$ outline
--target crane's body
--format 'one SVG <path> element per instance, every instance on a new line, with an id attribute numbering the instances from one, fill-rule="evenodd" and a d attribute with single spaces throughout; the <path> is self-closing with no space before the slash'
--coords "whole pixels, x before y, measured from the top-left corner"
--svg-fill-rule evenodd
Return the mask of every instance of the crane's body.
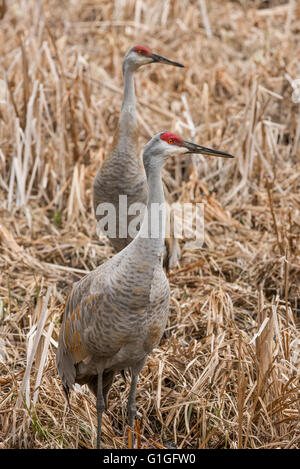
<path id="1" fill-rule="evenodd" d="M 100 447 L 102 413 L 105 408 L 106 397 L 113 380 L 116 371 L 130 368 L 132 375 L 128 404 L 129 425 L 133 427 L 135 415 L 135 397 L 138 374 L 142 368 L 148 355 L 159 342 L 164 331 L 168 315 L 170 290 L 169 284 L 162 267 L 162 254 L 164 242 L 165 211 L 161 172 L 164 162 L 170 155 L 189 153 L 202 153 L 232 157 L 230 155 L 189 143 L 172 134 L 162 132 L 154 137 L 146 146 L 143 155 L 143 159 L 147 177 L 148 189 L 147 208 L 140 231 L 133 241 L 124 249 L 74 285 L 66 305 L 57 352 L 57 368 L 67 395 L 74 383 L 87 384 L 97 397 L 98 426 L 97 447 Z M 158 208 L 153 212 L 152 207 Z"/>
<path id="2" fill-rule="evenodd" d="M 138 146 L 135 88 L 134 81 L 134 73 L 140 66 L 156 62 L 182 67 L 182 65 L 151 52 L 146 46 L 136 46 L 127 53 L 123 62 L 124 88 L 122 106 L 118 125 L 115 133 L 111 150 L 104 160 L 97 173 L 94 182 L 93 202 L 96 218 L 98 222 L 104 217 L 105 210 L 100 208 L 108 203 L 113 205 L 116 215 L 115 234 L 105 233 L 118 253 L 131 242 L 133 238 L 128 231 L 131 221 L 136 217 L 136 213 L 128 214 L 128 208 L 138 203 L 145 207 L 147 203 L 147 186 L 146 177 Z M 126 211 L 120 204 L 120 196 L 126 196 Z"/>
<path id="3" fill-rule="evenodd" d="M 99 213 L 102 204 L 110 203 L 114 206 L 116 215 L 116 236 L 108 236 L 111 243 L 117 252 L 121 251 L 125 247 L 132 241 L 132 237 L 128 236 L 127 228 L 135 215 L 128 215 L 128 210 L 124 211 L 120 210 L 120 195 L 127 197 L 126 204 L 128 207 L 137 202 L 146 205 L 147 201 L 147 185 L 145 172 L 138 148 L 135 100 L 133 71 L 129 69 L 125 73 L 125 82 L 124 95 L 120 118 L 117 129 L 114 136 L 112 147 L 109 154 L 104 160 L 97 173 L 94 183 L 94 207 L 97 221 L 101 220 L 103 213 Z M 126 235 L 123 237 L 120 236 L 120 227 L 126 227 Z"/>
<path id="4" fill-rule="evenodd" d="M 58 365 L 59 373 L 65 386 L 70 390 L 78 378 L 82 383 L 86 377 L 88 384 L 91 377 L 98 374 L 99 368 L 109 372 L 134 367 L 139 363 L 143 364 L 146 357 L 157 344 L 162 336 L 167 318 L 169 299 L 169 285 L 161 265 L 161 242 L 152 247 L 148 245 L 152 240 L 139 238 L 135 244 L 130 244 L 127 248 L 86 276 L 74 285 L 67 303 L 60 338 L 58 353 Z"/>

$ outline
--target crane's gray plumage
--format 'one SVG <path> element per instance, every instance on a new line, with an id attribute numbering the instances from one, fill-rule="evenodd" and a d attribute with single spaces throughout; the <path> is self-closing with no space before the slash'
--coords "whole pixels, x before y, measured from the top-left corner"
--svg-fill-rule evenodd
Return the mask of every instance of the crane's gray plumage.
<path id="1" fill-rule="evenodd" d="M 152 138 L 145 148 L 143 155 L 143 160 L 148 182 L 148 197 L 147 208 L 141 228 L 135 239 L 123 250 L 87 275 L 74 285 L 66 304 L 57 352 L 57 363 L 58 371 L 67 395 L 74 383 L 87 384 L 97 397 L 98 426 L 97 447 L 100 447 L 102 413 L 105 408 L 107 395 L 116 371 L 131 368 L 132 378 L 127 408 L 130 426 L 133 427 L 135 415 L 135 395 L 138 374 L 142 368 L 148 355 L 159 342 L 164 331 L 168 315 L 169 301 L 169 284 L 162 267 L 162 252 L 164 241 L 164 226 L 165 222 L 164 199 L 161 174 L 164 162 L 169 156 L 193 152 L 231 157 L 230 155 L 205 148 L 182 140 L 173 134 L 162 132 Z M 160 210 L 154 211 L 150 208 L 156 206 Z"/>
<path id="2" fill-rule="evenodd" d="M 124 237 L 119 236 L 120 225 L 128 227 L 136 215 L 130 215 L 125 211 L 119 214 L 119 195 L 126 195 L 128 208 L 134 203 L 147 204 L 147 186 L 145 173 L 139 153 L 137 132 L 136 103 L 134 81 L 134 72 L 141 66 L 155 62 L 168 64 L 179 67 L 184 66 L 151 52 L 147 47 L 137 46 L 130 49 L 123 60 L 124 90 L 121 112 L 117 129 L 115 133 L 111 150 L 98 170 L 94 181 L 93 194 L 94 211 L 98 222 L 103 218 L 103 213 L 98 209 L 103 203 L 111 203 L 116 209 L 116 236 L 107 235 L 114 248 L 118 252 L 128 245 L 133 240 L 129 233 Z"/>

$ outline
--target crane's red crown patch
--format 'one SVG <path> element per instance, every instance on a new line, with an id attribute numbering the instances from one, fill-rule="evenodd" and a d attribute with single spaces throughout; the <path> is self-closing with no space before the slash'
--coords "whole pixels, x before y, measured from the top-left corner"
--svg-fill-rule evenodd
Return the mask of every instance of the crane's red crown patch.
<path id="1" fill-rule="evenodd" d="M 163 133 L 160 138 L 170 144 L 175 144 L 173 145 L 181 146 L 183 142 L 181 138 L 175 134 L 174 134 L 170 132 L 165 132 L 167 133 Z"/>
<path id="2" fill-rule="evenodd" d="M 152 51 L 147 47 L 146 46 L 138 45 L 133 48 L 133 52 L 134 51 L 138 53 L 143 55 L 150 56 L 152 55 Z"/>

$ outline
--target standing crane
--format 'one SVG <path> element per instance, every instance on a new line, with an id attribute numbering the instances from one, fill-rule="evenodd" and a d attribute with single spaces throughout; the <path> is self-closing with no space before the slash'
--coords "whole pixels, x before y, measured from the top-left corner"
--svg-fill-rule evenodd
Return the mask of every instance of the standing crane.
<path id="1" fill-rule="evenodd" d="M 127 208 L 136 203 L 142 204 L 145 208 L 147 201 L 147 187 L 145 171 L 138 150 L 136 106 L 134 79 L 134 72 L 140 67 L 147 64 L 156 63 L 167 64 L 178 67 L 183 67 L 183 65 L 156 54 L 147 47 L 143 46 L 135 46 L 129 50 L 123 61 L 124 91 L 121 111 L 117 129 L 115 133 L 110 154 L 105 158 L 96 175 L 93 188 L 93 201 L 96 218 L 98 222 L 104 218 L 104 204 L 112 204 L 115 210 L 115 231 L 112 235 L 105 233 L 118 253 L 134 239 L 128 233 L 127 228 L 136 215 L 129 215 L 127 209 L 124 210 L 120 203 L 120 196 L 127 196 Z"/>
<path id="2" fill-rule="evenodd" d="M 87 384 L 96 397 L 97 419 L 97 448 L 100 448 L 102 415 L 107 405 L 107 395 L 116 371 L 131 370 L 131 383 L 127 407 L 129 424 L 133 430 L 136 411 L 136 390 L 138 375 L 144 364 L 148 355 L 158 344 L 163 334 L 168 316 L 170 290 L 168 281 L 162 266 L 161 259 L 164 242 L 165 215 L 164 210 L 165 203 L 162 182 L 162 169 L 167 157 L 191 153 L 198 153 L 232 158 L 230 154 L 210 149 L 183 140 L 174 134 L 167 132 L 161 132 L 152 138 L 145 148 L 143 154 L 143 159 L 148 185 L 148 201 L 140 231 L 131 243 L 120 252 L 75 283 L 66 303 L 62 326 L 60 332 L 56 357 L 58 370 L 67 397 L 75 382 L 82 384 Z M 161 210 L 151 210 L 159 206 Z"/>

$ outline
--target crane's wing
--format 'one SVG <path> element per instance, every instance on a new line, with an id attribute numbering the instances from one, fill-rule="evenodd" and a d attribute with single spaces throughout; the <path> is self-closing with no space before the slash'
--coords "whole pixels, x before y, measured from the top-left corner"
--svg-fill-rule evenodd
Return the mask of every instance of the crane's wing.
<path id="1" fill-rule="evenodd" d="M 111 311 L 113 307 L 108 294 L 107 289 L 109 282 L 109 273 L 111 269 L 111 264 L 118 264 L 114 258 L 101 265 L 94 271 L 90 273 L 74 284 L 66 303 L 62 326 L 60 331 L 56 359 L 58 371 L 65 388 L 71 388 L 76 380 L 76 365 L 87 360 L 95 354 L 99 357 L 104 357 L 111 356 L 118 351 L 122 344 L 118 342 L 118 337 L 111 337 L 107 332 L 107 328 L 110 332 L 113 328 Z M 86 368 L 86 372 L 92 373 L 94 370 Z"/>
<path id="2" fill-rule="evenodd" d="M 58 346 L 56 354 L 56 361 L 59 375 L 65 388 L 72 388 L 75 381 L 76 373 L 75 364 L 87 358 L 88 352 L 82 341 L 82 336 L 85 320 L 82 316 L 82 310 L 81 305 L 82 301 L 89 289 L 92 279 L 90 274 L 74 284 L 71 292 L 67 300 L 64 312 L 63 321 L 59 336 Z"/>

